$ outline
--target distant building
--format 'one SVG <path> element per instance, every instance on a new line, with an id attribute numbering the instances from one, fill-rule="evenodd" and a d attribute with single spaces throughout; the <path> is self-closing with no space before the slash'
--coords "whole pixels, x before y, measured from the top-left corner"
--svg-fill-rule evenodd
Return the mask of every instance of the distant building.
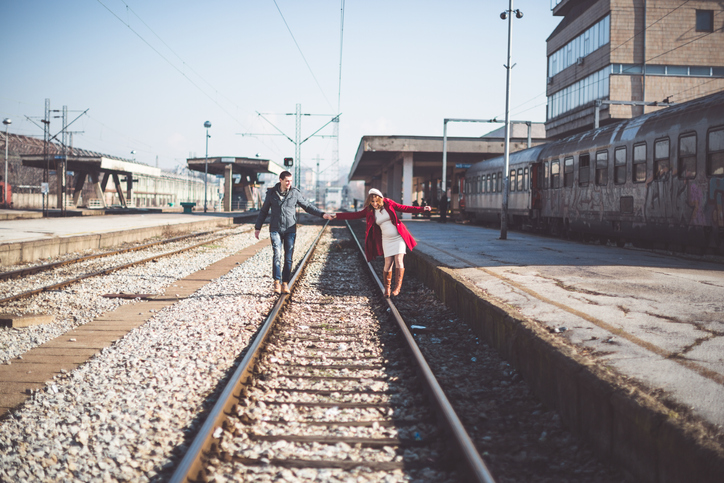
<path id="1" fill-rule="evenodd" d="M 548 72 L 547 86 L 548 106 L 546 130 L 548 138 L 558 138 L 593 128 L 598 110 L 600 125 L 630 118 L 665 107 L 653 104 L 668 101 L 679 103 L 724 90 L 724 3 L 714 0 L 551 0 L 552 15 L 564 17 L 547 40 Z M 623 100 L 630 104 L 615 104 Z"/>

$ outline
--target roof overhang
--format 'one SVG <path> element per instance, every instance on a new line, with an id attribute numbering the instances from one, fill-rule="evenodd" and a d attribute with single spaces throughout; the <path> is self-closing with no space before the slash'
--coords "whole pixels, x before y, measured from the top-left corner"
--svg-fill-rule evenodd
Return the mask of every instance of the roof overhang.
<path id="1" fill-rule="evenodd" d="M 438 173 L 442 162 L 443 137 L 405 136 L 363 136 L 360 142 L 355 159 L 349 175 L 349 180 L 363 180 L 369 183 L 383 172 L 385 167 L 401 158 L 406 153 L 413 153 L 414 169 L 415 176 L 425 176 L 431 173 Z M 468 165 L 502 154 L 504 149 L 504 138 L 487 137 L 464 138 L 460 137 L 447 137 L 447 166 Z M 527 140 L 511 140 L 511 151 L 527 148 Z"/>
<path id="2" fill-rule="evenodd" d="M 66 169 L 71 171 L 86 172 L 96 171 L 123 174 L 131 173 L 134 174 L 142 174 L 150 176 L 159 176 L 162 171 L 158 168 L 134 162 L 110 158 L 103 156 L 76 156 L 70 155 L 65 157 L 66 161 Z M 20 154 L 24 166 L 43 169 L 47 166 L 44 155 L 40 154 Z M 58 162 L 64 158 L 63 155 L 48 155 L 48 168 L 55 170 L 58 166 Z"/>
<path id="3" fill-rule="evenodd" d="M 188 158 L 187 163 L 188 169 L 201 172 L 207 172 L 216 175 L 224 175 L 227 166 L 231 166 L 232 174 L 240 174 L 244 176 L 259 173 L 280 173 L 284 169 L 269 160 L 257 158 L 235 157 L 210 157 L 208 158 Z"/>

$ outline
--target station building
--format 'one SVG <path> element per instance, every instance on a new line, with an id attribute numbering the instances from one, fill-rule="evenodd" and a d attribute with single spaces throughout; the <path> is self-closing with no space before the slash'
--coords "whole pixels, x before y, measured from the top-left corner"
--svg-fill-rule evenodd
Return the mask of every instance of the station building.
<path id="1" fill-rule="evenodd" d="M 406 205 L 425 203 L 436 208 L 443 193 L 442 182 L 444 136 L 393 136 L 362 136 L 349 177 L 349 181 L 364 181 L 365 193 L 371 188 L 377 188 L 387 197 Z M 448 209 L 459 210 L 459 196 L 467 168 L 480 161 L 503 155 L 505 142 L 504 128 L 500 128 L 480 137 L 448 137 L 446 149 L 446 185 L 449 202 Z M 513 152 L 547 142 L 543 123 L 511 123 L 510 151 Z M 407 219 L 410 214 L 403 214 Z"/>
<path id="2" fill-rule="evenodd" d="M 219 186 L 215 183 L 209 183 L 206 187 L 202 176 L 171 172 L 131 160 L 74 147 L 64 148 L 58 143 L 46 143 L 41 139 L 22 135 L 2 133 L 0 137 L 0 152 L 4 153 L 7 142 L 8 154 L 8 181 L 12 189 L 6 204 L 4 199 L 1 206 L 7 208 L 28 209 L 95 208 L 159 208 L 177 206 L 181 202 L 195 202 L 198 206 L 203 202 L 205 187 L 209 199 L 218 200 Z M 45 193 L 42 186 L 47 183 Z M 0 172 L 4 173 L 4 165 Z"/>
<path id="3" fill-rule="evenodd" d="M 594 128 L 597 124 L 604 125 L 664 108 L 667 102 L 679 103 L 724 90 L 724 3 L 714 0 L 551 0 L 552 14 L 563 18 L 547 40 L 548 71 L 547 76 L 547 91 L 548 105 L 546 131 L 549 138 L 556 139 Z"/>

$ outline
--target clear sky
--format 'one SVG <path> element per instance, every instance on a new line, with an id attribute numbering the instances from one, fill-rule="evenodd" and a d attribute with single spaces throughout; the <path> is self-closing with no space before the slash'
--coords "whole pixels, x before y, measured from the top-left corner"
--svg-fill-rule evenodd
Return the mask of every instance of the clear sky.
<path id="1" fill-rule="evenodd" d="M 265 118 L 293 140 L 295 131 L 295 105 L 301 104 L 301 125 L 301 139 L 309 137 L 341 110 L 339 152 L 341 174 L 347 174 L 363 135 L 405 135 L 442 136 L 443 118 L 504 119 L 508 21 L 501 20 L 500 13 L 508 8 L 508 0 L 222 0 L 196 1 L 174 0 L 5 0 L 0 3 L 1 61 L 0 118 L 12 118 L 11 133 L 41 137 L 45 98 L 53 110 L 68 106 L 70 121 L 88 109 L 71 127 L 74 146 L 156 165 L 166 169 L 185 164 L 187 156 L 205 156 L 205 121 L 210 120 L 209 156 L 258 156 L 281 163 L 283 157 L 294 156 L 294 144 L 278 132 Z M 516 0 L 513 5 L 525 15 L 513 22 L 511 119 L 545 121 L 546 39 L 561 19 L 551 15 L 549 0 Z M 315 166 L 317 156 L 326 175 L 334 174 L 334 138 L 314 136 L 301 145 L 302 166 Z M 450 124 L 449 136 L 478 136 L 502 125 Z M 61 131 L 61 120 L 52 118 L 51 134 Z M 330 137 L 334 132 L 331 124 L 318 133 Z"/>

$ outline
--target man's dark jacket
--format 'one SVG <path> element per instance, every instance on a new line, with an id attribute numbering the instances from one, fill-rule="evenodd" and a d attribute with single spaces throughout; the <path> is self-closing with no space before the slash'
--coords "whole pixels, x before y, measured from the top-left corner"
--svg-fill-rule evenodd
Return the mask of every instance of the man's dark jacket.
<path id="1" fill-rule="evenodd" d="M 307 213 L 321 217 L 325 214 L 305 199 L 298 188 L 292 186 L 286 195 L 283 199 L 279 196 L 280 190 L 280 183 L 277 183 L 274 187 L 267 189 L 266 197 L 255 224 L 255 230 L 260 230 L 270 210 L 271 216 L 269 224 L 269 231 L 283 233 L 296 230 L 296 207 L 297 205 L 304 209 Z"/>

